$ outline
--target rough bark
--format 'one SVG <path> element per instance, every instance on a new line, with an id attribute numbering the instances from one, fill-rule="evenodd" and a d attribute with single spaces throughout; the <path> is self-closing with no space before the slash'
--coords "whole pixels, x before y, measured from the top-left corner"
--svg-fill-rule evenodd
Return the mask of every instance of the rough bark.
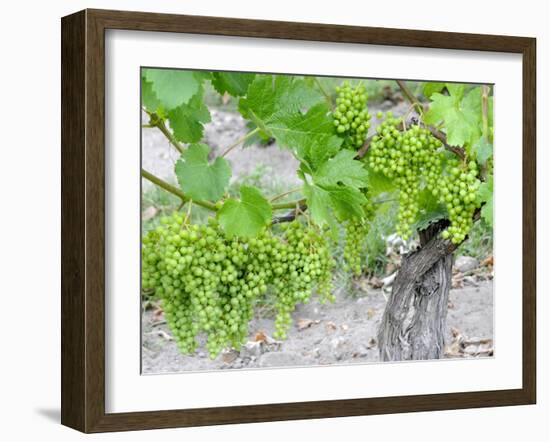
<path id="1" fill-rule="evenodd" d="M 443 357 L 444 345 L 444 336 L 447 311 L 448 296 L 451 285 L 452 252 L 457 248 L 450 241 L 441 239 L 438 234 L 446 227 L 446 220 L 435 224 L 420 232 L 421 248 L 403 257 L 401 267 L 392 287 L 392 291 L 384 312 L 378 335 L 380 358 L 384 361 L 416 360 L 423 359 L 437 359 Z"/>

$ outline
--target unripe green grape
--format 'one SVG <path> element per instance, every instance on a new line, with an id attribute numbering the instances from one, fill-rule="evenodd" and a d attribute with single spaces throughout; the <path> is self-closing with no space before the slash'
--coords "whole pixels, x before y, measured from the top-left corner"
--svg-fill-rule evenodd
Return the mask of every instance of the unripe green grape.
<path id="1" fill-rule="evenodd" d="M 371 124 L 367 122 L 370 118 L 368 113 L 367 102 L 367 98 L 364 87 L 361 84 L 353 88 L 346 81 L 337 90 L 338 95 L 336 100 L 337 108 L 333 114 L 334 124 L 337 134 L 344 137 L 344 147 L 355 149 L 359 149 L 364 143 L 367 137 L 368 128 Z"/>

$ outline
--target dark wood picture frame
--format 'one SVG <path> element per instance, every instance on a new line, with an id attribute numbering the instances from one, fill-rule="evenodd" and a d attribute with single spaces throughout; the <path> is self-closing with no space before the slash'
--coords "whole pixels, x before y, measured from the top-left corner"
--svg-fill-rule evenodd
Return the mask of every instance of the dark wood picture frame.
<path id="1" fill-rule="evenodd" d="M 62 305 L 62 390 L 61 423 L 84 432 L 97 432 L 333 417 L 528 404 L 536 402 L 536 40 L 532 38 L 315 24 L 99 10 L 85 10 L 62 18 Z M 411 47 L 521 53 L 523 66 L 523 318 L 522 354 L 523 384 L 519 389 L 291 403 L 107 414 L 105 410 L 105 163 L 105 29 L 150 31 L 369 44 Z"/>

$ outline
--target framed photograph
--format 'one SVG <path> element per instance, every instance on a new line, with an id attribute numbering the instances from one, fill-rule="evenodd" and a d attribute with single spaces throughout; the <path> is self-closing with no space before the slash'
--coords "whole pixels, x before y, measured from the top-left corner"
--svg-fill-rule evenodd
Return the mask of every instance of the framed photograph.
<path id="1" fill-rule="evenodd" d="M 99 10 L 87 10 L 62 18 L 62 423 L 85 433 L 530 404 L 536 401 L 536 61 L 536 41 L 532 38 Z"/>

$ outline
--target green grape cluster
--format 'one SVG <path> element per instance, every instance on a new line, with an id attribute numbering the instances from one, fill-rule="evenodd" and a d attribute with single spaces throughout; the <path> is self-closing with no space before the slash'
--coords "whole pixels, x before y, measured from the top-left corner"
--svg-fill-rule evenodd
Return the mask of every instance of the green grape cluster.
<path id="1" fill-rule="evenodd" d="M 285 340 L 287 331 L 291 323 L 291 314 L 298 303 L 305 303 L 309 301 L 313 289 L 317 287 L 319 298 L 322 303 L 329 301 L 333 302 L 334 298 L 331 292 L 332 269 L 334 264 L 326 239 L 326 235 L 315 229 L 308 228 L 305 224 L 298 221 L 294 221 L 281 226 L 284 232 L 284 239 L 280 244 L 272 262 L 274 275 L 273 284 L 277 292 L 277 301 L 276 306 L 278 314 L 275 323 L 276 329 L 274 337 Z"/>
<path id="2" fill-rule="evenodd" d="M 333 122 L 337 133 L 342 136 L 345 136 L 344 147 L 354 149 L 359 149 L 365 142 L 371 124 L 370 121 L 371 116 L 368 112 L 366 91 L 364 85 L 358 85 L 354 88 L 346 81 L 342 85 L 336 88 L 338 96 L 336 100 L 336 108 L 333 114 Z"/>
<path id="3" fill-rule="evenodd" d="M 363 255 L 366 249 L 366 243 L 370 225 L 370 221 L 374 213 L 374 206 L 367 195 L 368 203 L 364 206 L 365 216 L 364 218 L 355 217 L 347 221 L 344 227 L 345 229 L 344 248 L 343 253 L 345 270 L 350 271 L 353 275 L 358 276 L 362 275 L 362 270 Z"/>
<path id="4" fill-rule="evenodd" d="M 377 129 L 377 135 L 373 139 L 370 146 L 370 166 L 375 170 L 394 180 L 399 190 L 399 208 L 397 230 L 398 235 L 404 238 L 409 238 L 412 234 L 412 228 L 419 211 L 418 196 L 425 180 L 436 180 L 440 176 L 441 164 L 441 156 L 438 150 L 442 145 L 428 130 L 416 125 L 405 131 L 400 131 L 398 127 L 400 120 L 394 117 L 390 113 Z"/>
<path id="5" fill-rule="evenodd" d="M 442 233 L 442 237 L 458 244 L 463 241 L 473 225 L 473 214 L 477 207 L 476 196 L 480 183 L 478 176 L 478 169 L 475 161 L 462 161 L 455 157 L 446 160 L 441 141 L 435 138 L 428 129 L 415 125 L 404 131 L 399 130 L 399 120 L 389 114 L 377 129 L 377 134 L 371 142 L 369 156 L 370 168 L 394 180 L 399 190 L 399 208 L 397 233 L 405 239 L 412 235 L 412 227 L 420 210 L 418 198 L 420 191 L 424 188 L 428 189 L 437 199 L 439 203 L 444 204 L 449 215 L 450 227 Z"/>
<path id="6" fill-rule="evenodd" d="M 266 293 L 270 285 L 276 286 L 278 312 L 276 323 L 279 337 L 284 337 L 286 328 L 290 325 L 290 314 L 298 302 L 307 302 L 313 290 L 317 289 L 322 299 L 331 298 L 331 271 L 333 263 L 323 235 L 313 229 L 308 229 L 296 220 L 290 224 L 282 236 L 275 235 L 269 230 L 265 230 L 256 237 L 248 240 L 226 237 L 215 218 L 209 218 L 208 223 L 203 225 L 189 224 L 181 213 L 175 212 L 172 216 L 163 218 L 160 226 L 143 237 L 142 258 L 142 288 L 155 290 L 162 300 L 167 322 L 172 331 L 182 353 L 193 353 L 198 345 L 197 336 L 204 332 L 208 337 L 206 346 L 211 356 L 215 357 L 223 348 L 232 347 L 239 348 L 248 336 L 248 324 L 253 317 L 255 301 Z"/>
<path id="7" fill-rule="evenodd" d="M 470 161 L 467 165 L 463 165 L 458 159 L 453 159 L 448 162 L 446 169 L 448 173 L 445 175 L 441 175 L 437 181 L 428 185 L 434 196 L 438 197 L 439 201 L 445 205 L 449 216 L 450 225 L 448 229 L 442 232 L 442 237 L 446 239 L 450 239 L 454 244 L 458 244 L 462 242 L 473 226 L 473 215 L 478 205 L 476 201 L 477 192 L 481 183 L 478 177 L 478 169 L 475 161 Z"/>
<path id="8" fill-rule="evenodd" d="M 355 217 L 346 222 L 345 227 L 345 240 L 343 253 L 344 259 L 344 266 L 345 270 L 350 271 L 353 275 L 357 276 L 361 275 L 362 271 L 361 262 L 362 264 L 362 255 L 364 248 L 366 237 L 368 233 L 368 226 L 365 220 Z"/>

